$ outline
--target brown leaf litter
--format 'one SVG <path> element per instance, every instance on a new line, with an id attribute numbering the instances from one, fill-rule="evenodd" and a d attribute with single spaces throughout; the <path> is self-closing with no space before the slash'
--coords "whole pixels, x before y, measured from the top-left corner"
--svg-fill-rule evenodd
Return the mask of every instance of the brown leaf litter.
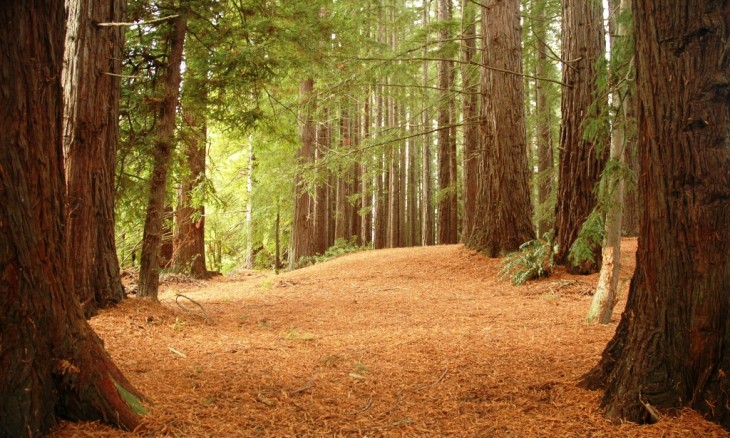
<path id="1" fill-rule="evenodd" d="M 125 374 L 153 403 L 139 430 L 129 434 L 98 423 L 62 423 L 52 434 L 54 438 L 149 436 L 203 437 L 294 436 L 421 437 L 578 436 L 611 437 L 729 436 L 725 430 L 686 409 L 653 425 L 613 424 L 603 417 L 599 405 L 601 393 L 577 388 L 578 379 L 594 365 L 615 330 L 620 310 L 625 305 L 626 283 L 613 322 L 605 327 L 583 323 L 598 276 L 570 276 L 563 271 L 518 288 L 499 280 L 500 260 L 486 258 L 458 245 L 361 252 L 283 275 L 241 275 L 215 278 L 205 283 L 169 283 L 162 286 L 161 306 L 131 298 L 90 321 Z M 628 238 L 624 243 L 622 277 L 629 278 L 633 270 L 636 241 Z"/>

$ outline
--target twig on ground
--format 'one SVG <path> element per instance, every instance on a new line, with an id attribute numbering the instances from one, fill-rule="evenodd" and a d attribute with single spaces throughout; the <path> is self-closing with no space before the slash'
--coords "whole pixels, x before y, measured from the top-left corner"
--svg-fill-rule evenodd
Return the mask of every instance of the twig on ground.
<path id="1" fill-rule="evenodd" d="M 412 392 L 416 392 L 429 387 L 434 386 L 441 382 L 444 378 L 446 375 L 448 371 L 448 365 L 443 371 L 439 378 L 435 381 L 429 384 L 425 384 L 417 387 Z"/>
<path id="2" fill-rule="evenodd" d="M 184 295 L 180 294 L 176 294 L 175 299 L 176 304 L 184 311 L 188 313 L 192 314 L 192 312 L 180 304 L 178 300 L 182 297 L 188 300 L 199 307 L 200 308 L 203 315 L 203 317 L 206 323 L 210 323 L 210 319 L 207 313 L 202 305 L 194 300 Z"/>
<path id="3" fill-rule="evenodd" d="M 369 397 L 364 407 L 359 410 L 348 414 L 349 415 L 354 416 L 366 411 L 371 407 L 372 403 L 372 397 L 373 396 Z"/>

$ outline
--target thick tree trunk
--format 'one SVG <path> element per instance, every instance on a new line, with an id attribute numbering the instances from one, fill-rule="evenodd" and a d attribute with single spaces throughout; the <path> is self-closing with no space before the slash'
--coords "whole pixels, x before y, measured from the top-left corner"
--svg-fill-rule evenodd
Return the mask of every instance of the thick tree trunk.
<path id="1" fill-rule="evenodd" d="M 119 263 L 116 252 L 114 225 L 114 183 L 118 129 L 121 63 L 124 40 L 124 27 L 97 27 L 94 23 L 123 21 L 126 4 L 125 0 L 67 1 L 68 9 L 65 62 L 67 67 L 63 69 L 64 97 L 64 147 L 67 188 L 66 197 L 69 214 L 67 228 L 75 291 L 87 317 L 97 314 L 97 309 L 120 301 L 125 297 L 119 274 Z"/>
<path id="2" fill-rule="evenodd" d="M 605 46 L 602 7 L 600 2 L 580 0 L 563 0 L 563 17 L 562 56 L 566 61 L 563 71 L 563 83 L 561 107 L 562 119 L 560 141 L 559 175 L 555 225 L 557 242 L 559 247 L 555 262 L 566 266 L 570 272 L 587 274 L 599 270 L 601 263 L 601 249 L 598 245 L 593 252 L 594 260 L 575 265 L 568 261 L 568 254 L 583 224 L 596 205 L 594 190 L 600 178 L 607 156 L 607 144 L 601 145 L 596 141 L 587 139 L 585 135 L 585 124 L 588 118 L 596 114 L 595 110 L 599 97 L 597 91 L 597 64 L 604 56 Z"/>
<path id="3" fill-rule="evenodd" d="M 294 218 L 289 256 L 289 267 L 293 269 L 302 257 L 315 255 L 314 229 L 313 222 L 313 198 L 306 189 L 306 182 L 300 169 L 295 176 L 295 201 Z M 316 128 L 313 119 L 312 99 L 314 88 L 314 80 L 310 78 L 302 81 L 300 85 L 300 98 L 303 102 L 301 130 L 301 145 L 297 154 L 298 166 L 305 166 L 311 163 L 315 156 Z"/>
<path id="4" fill-rule="evenodd" d="M 635 0 L 634 11 L 637 79 L 640 175 L 638 185 L 642 209 L 636 271 L 631 283 L 627 305 L 614 337 L 606 347 L 601 362 L 583 379 L 586 386 L 606 389 L 602 401 L 608 417 L 642 422 L 653 420 L 647 406 L 659 409 L 689 406 L 730 428 L 730 384 L 726 373 L 730 368 L 730 249 L 730 130 L 730 106 L 728 102 L 728 76 L 730 60 L 726 53 L 730 32 L 730 0 L 710 2 L 695 0 L 680 3 L 670 0 Z"/>
<path id="5" fill-rule="evenodd" d="M 187 28 L 187 21 L 183 13 L 173 20 L 169 36 L 170 49 L 164 82 L 164 97 L 160 107 L 154 150 L 154 158 L 149 197 L 144 228 L 141 261 L 138 290 L 138 296 L 152 300 L 157 301 L 160 268 L 159 260 L 163 236 L 163 218 L 166 184 L 174 143 L 174 135 L 176 111 L 179 98 L 179 90 L 181 79 L 181 66 L 185 36 Z"/>
<path id="6" fill-rule="evenodd" d="M 496 257 L 518 249 L 521 244 L 534 238 L 534 230 L 532 224 L 532 209 L 530 197 L 524 112 L 523 80 L 519 75 L 484 69 L 482 85 L 482 142 L 483 148 L 479 189 L 475 207 L 476 216 L 468 245 L 490 257 Z M 484 61 L 487 66 L 518 73 L 522 72 L 521 35 L 519 20 L 519 0 L 503 1 L 488 0 L 482 10 L 482 33 L 484 37 Z"/>
<path id="7" fill-rule="evenodd" d="M 465 94 L 463 102 L 463 118 L 464 122 L 463 135 L 464 140 L 463 151 L 463 215 L 461 241 L 467 242 L 471 234 L 476 216 L 475 208 L 478 185 L 479 160 L 481 145 L 479 130 L 479 67 L 473 64 L 477 55 L 476 32 L 476 6 L 469 0 L 462 0 L 462 17 L 463 39 L 461 46 L 463 64 L 461 69 L 462 81 Z"/>
<path id="8" fill-rule="evenodd" d="M 63 164 L 61 71 L 63 56 L 65 22 L 63 2 L 0 2 L 0 105 L 0 334 L 1 340 L 0 356 L 0 437 L 41 436 L 56 424 L 59 418 L 78 420 L 99 420 L 131 430 L 137 426 L 143 407 L 139 403 L 142 398 L 112 362 L 99 339 L 86 322 L 74 289 L 65 225 L 67 211 L 64 202 L 65 185 Z"/>

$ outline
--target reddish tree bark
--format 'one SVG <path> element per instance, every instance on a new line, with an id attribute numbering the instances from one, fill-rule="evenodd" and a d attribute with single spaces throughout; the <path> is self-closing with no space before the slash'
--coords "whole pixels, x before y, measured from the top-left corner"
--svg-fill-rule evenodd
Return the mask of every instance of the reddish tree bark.
<path id="1" fill-rule="evenodd" d="M 65 57 L 66 66 L 63 70 L 64 94 L 64 146 L 67 189 L 66 198 L 69 213 L 67 228 L 75 291 L 88 318 L 97 313 L 97 309 L 120 301 L 125 297 L 119 274 L 119 264 L 116 252 L 114 225 L 114 183 L 118 129 L 121 63 L 124 40 L 124 28 L 119 26 L 99 27 L 95 23 L 123 21 L 125 5 L 124 0 L 80 0 L 68 3 L 68 12 Z"/>
<path id="2" fill-rule="evenodd" d="M 78 420 L 99 420 L 128 429 L 136 428 L 140 416 L 128 403 L 138 403 L 142 398 L 111 360 L 99 339 L 86 322 L 74 290 L 65 228 L 67 212 L 64 200 L 65 189 L 62 140 L 62 100 L 61 77 L 65 27 L 63 1 L 0 2 L 0 97 L 0 370 L 0 437 L 40 436 L 56 424 L 59 418 Z M 123 388 L 128 396 L 127 400 L 119 393 Z"/>
<path id="3" fill-rule="evenodd" d="M 584 222 L 596 205 L 594 192 L 607 158 L 608 138 L 603 142 L 604 150 L 599 152 L 599 142 L 587 139 L 585 135 L 585 124 L 587 119 L 595 114 L 595 105 L 598 101 L 597 82 L 597 63 L 604 56 L 605 48 L 602 6 L 600 2 L 580 0 L 564 0 L 563 15 L 562 57 L 569 61 L 563 69 L 563 81 L 561 105 L 562 121 L 561 125 L 558 193 L 555 223 L 556 237 L 559 248 L 555 262 L 566 266 L 570 272 L 587 274 L 599 270 L 601 263 L 601 249 L 599 244 L 593 251 L 594 261 L 575 266 L 568 261 L 568 254 Z"/>
<path id="4" fill-rule="evenodd" d="M 730 222 L 730 118 L 728 79 L 730 59 L 727 55 L 727 42 L 730 38 L 730 1 L 691 0 L 679 3 L 671 0 L 635 0 L 634 6 L 639 142 L 639 198 L 642 205 L 636 271 L 631 283 L 627 304 L 615 335 L 604 351 L 601 361 L 583 380 L 591 388 L 606 388 L 602 401 L 608 417 L 643 422 L 653 420 L 649 405 L 657 409 L 689 406 L 730 428 L 730 384 L 727 373 L 730 368 Z"/>
<path id="5" fill-rule="evenodd" d="M 154 151 L 154 159 L 149 197 L 144 228 L 140 271 L 139 275 L 138 296 L 156 301 L 158 291 L 160 266 L 159 261 L 163 236 L 163 220 L 165 193 L 172 152 L 174 145 L 174 134 L 176 111 L 179 98 L 179 90 L 181 79 L 181 66 L 184 43 L 187 27 L 187 20 L 184 14 L 180 14 L 172 23 L 168 39 L 170 50 L 164 81 L 164 96 L 160 108 Z"/>
<path id="6" fill-rule="evenodd" d="M 474 225 L 467 245 L 493 258 L 518 249 L 521 244 L 535 237 L 531 220 L 532 210 L 530 198 L 524 111 L 524 82 L 518 74 L 505 74 L 504 70 L 518 73 L 522 72 L 521 41 L 521 31 L 519 21 L 519 0 L 504 1 L 488 0 L 482 10 L 482 32 L 484 36 L 483 58 L 486 65 L 504 71 L 484 70 L 482 84 L 482 123 L 481 128 L 483 151 L 481 155 L 479 190 L 476 200 Z"/>
<path id="7" fill-rule="evenodd" d="M 294 219 L 292 231 L 291 248 L 289 254 L 289 265 L 294 268 L 297 262 L 304 256 L 311 256 L 316 254 L 313 217 L 314 205 L 313 198 L 307 191 L 305 186 L 306 182 L 301 171 L 298 171 L 295 178 L 295 202 Z M 298 164 L 301 166 L 309 164 L 314 160 L 315 152 L 316 129 L 313 119 L 310 99 L 312 98 L 314 87 L 314 82 L 312 78 L 301 81 L 300 86 L 300 97 L 305 106 L 302 113 L 301 139 L 302 143 L 297 154 Z"/>

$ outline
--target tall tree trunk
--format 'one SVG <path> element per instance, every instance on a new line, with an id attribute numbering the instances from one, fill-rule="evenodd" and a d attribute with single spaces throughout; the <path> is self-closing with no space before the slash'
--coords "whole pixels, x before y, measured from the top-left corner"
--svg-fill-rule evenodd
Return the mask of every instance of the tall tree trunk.
<path id="1" fill-rule="evenodd" d="M 434 245 L 434 214 L 432 200 L 432 181 L 431 152 L 431 121 L 427 109 L 427 105 L 428 87 L 430 86 L 429 71 L 429 61 L 424 61 L 422 69 L 423 71 L 423 90 L 425 96 L 422 101 L 423 125 L 423 130 L 427 133 L 423 136 L 421 157 L 422 167 L 421 216 L 421 230 L 422 246 Z M 423 16 L 424 26 L 428 26 L 430 14 L 430 0 L 423 0 Z M 428 50 L 429 40 L 427 34 L 424 46 L 424 58 L 428 58 Z"/>
<path id="2" fill-rule="evenodd" d="M 647 406 L 659 409 L 689 406 L 730 428 L 730 389 L 726 372 L 730 369 L 730 293 L 730 185 L 727 180 L 730 173 L 730 106 L 728 102 L 728 78 L 730 59 L 727 55 L 727 42 L 730 38 L 730 2 L 691 0 L 680 3 L 669 0 L 635 0 L 634 7 L 639 139 L 639 195 L 642 206 L 636 270 L 631 283 L 626 309 L 613 338 L 604 351 L 601 361 L 584 379 L 584 384 L 594 388 L 605 387 L 602 403 L 608 417 L 642 422 L 654 420 Z"/>
<path id="3" fill-rule="evenodd" d="M 585 137 L 585 124 L 588 118 L 595 116 L 599 96 L 597 90 L 597 62 L 603 58 L 605 49 L 602 7 L 600 2 L 577 0 L 563 0 L 563 17 L 562 56 L 566 61 L 563 71 L 563 84 L 561 105 L 562 119 L 561 129 L 558 192 L 555 227 L 558 250 L 556 262 L 567 266 L 569 272 L 586 274 L 599 270 L 601 263 L 601 249 L 598 245 L 593 252 L 594 262 L 586 261 L 577 265 L 569 262 L 568 254 L 583 224 L 596 205 L 594 190 L 598 182 L 606 160 L 606 145 Z"/>
<path id="4" fill-rule="evenodd" d="M 125 0 L 106 0 L 102 1 L 81 0 L 67 2 L 68 11 L 65 56 L 66 67 L 62 72 L 64 87 L 64 143 L 66 178 L 66 198 L 69 214 L 67 228 L 75 291 L 87 317 L 95 315 L 98 309 L 120 301 L 125 297 L 119 274 L 119 262 L 116 254 L 114 208 L 114 184 L 118 129 L 121 63 L 124 31 L 123 27 L 98 27 L 94 23 L 123 21 L 126 4 Z"/>
<path id="5" fill-rule="evenodd" d="M 313 216 L 313 199 L 306 189 L 306 183 L 301 170 L 298 170 L 295 179 L 295 197 L 294 218 L 289 256 L 289 266 L 293 269 L 302 257 L 315 255 Z M 298 166 L 306 166 L 313 161 L 315 154 L 315 147 L 316 129 L 313 119 L 313 105 L 312 101 L 314 88 L 314 82 L 312 78 L 301 81 L 300 87 L 300 97 L 303 103 L 301 127 L 301 145 L 297 154 Z"/>
<path id="6" fill-rule="evenodd" d="M 63 55 L 65 22 L 63 2 L 0 2 L 0 110 L 0 316 L 0 332 L 2 339 L 0 362 L 0 437 L 41 436 L 55 426 L 60 418 L 75 420 L 99 420 L 130 430 L 138 426 L 142 396 L 134 389 L 104 350 L 102 343 L 87 323 L 75 294 L 65 224 L 67 213 L 64 202 L 65 186 L 63 161 L 62 116 L 63 104 L 61 74 Z"/>
<path id="7" fill-rule="evenodd" d="M 331 218 L 330 211 L 328 207 L 328 186 L 327 182 L 329 173 L 324 161 L 327 153 L 331 146 L 330 126 L 327 108 L 321 108 L 321 121 L 318 126 L 317 132 L 315 158 L 317 165 L 318 178 L 317 179 L 315 205 L 314 228 L 315 254 L 323 254 L 329 248 L 329 222 Z"/>
<path id="8" fill-rule="evenodd" d="M 536 79 L 535 84 L 536 116 L 537 162 L 537 223 L 538 237 L 542 237 L 552 228 L 554 207 L 550 208 L 550 195 L 553 189 L 554 175 L 554 153 L 552 128 L 554 121 L 551 98 L 549 90 L 550 84 L 540 79 Z M 533 28 L 536 37 L 537 51 L 535 65 L 535 77 L 540 78 L 549 78 L 550 63 L 547 56 L 548 47 L 546 43 L 547 38 L 546 23 L 545 2 L 535 2 L 533 12 L 537 17 L 533 22 Z"/>
<path id="9" fill-rule="evenodd" d="M 184 136 L 185 154 L 189 173 L 185 175 L 178 192 L 178 204 L 175 214 L 175 233 L 173 241 L 173 255 L 172 266 L 174 271 L 188 274 L 197 279 L 206 278 L 208 274 L 205 262 L 205 242 L 204 235 L 205 213 L 203 205 L 197 205 L 193 198 L 193 193 L 202 183 L 205 176 L 206 146 L 207 130 L 205 120 L 187 111 L 184 115 L 185 122 L 191 131 Z"/>
<path id="10" fill-rule="evenodd" d="M 617 300 L 621 259 L 620 249 L 623 213 L 624 189 L 624 175 L 618 175 L 604 175 L 603 194 L 609 203 L 606 216 L 602 254 L 602 263 L 598 282 L 591 306 L 586 317 L 586 322 L 606 324 L 610 322 L 613 309 Z M 613 93 L 612 100 L 616 115 L 612 123 L 610 154 L 610 162 L 614 164 L 613 168 L 622 168 L 626 141 L 626 130 L 629 86 L 624 83 L 615 85 L 616 89 Z M 619 16 L 629 9 L 629 0 L 614 0 L 610 0 L 609 5 L 611 9 L 610 24 L 611 46 L 615 47 L 619 44 L 627 44 L 631 31 L 626 23 L 619 21 Z M 628 76 L 628 60 L 621 56 L 611 56 L 611 77 L 614 84 Z"/>
<path id="11" fill-rule="evenodd" d="M 622 225 L 624 236 L 637 236 L 639 232 L 639 218 L 640 208 L 638 196 L 638 191 L 635 182 L 639 172 L 638 159 L 635 140 L 626 145 L 624 149 L 624 163 L 631 176 L 630 183 L 625 185 L 624 202 L 624 211 Z M 631 93 L 628 97 L 626 113 L 625 117 L 629 120 L 635 120 L 637 103 L 635 93 Z"/>
<path id="12" fill-rule="evenodd" d="M 368 163 L 370 160 L 364 157 L 361 161 L 361 186 L 360 190 L 362 195 L 360 207 L 361 211 L 365 212 L 362 218 L 360 232 L 361 245 L 367 245 L 371 243 L 372 239 L 372 220 L 373 216 L 372 211 L 372 191 L 371 187 L 372 183 L 372 179 L 369 175 L 370 171 Z M 369 87 L 366 92 L 366 97 L 364 101 L 362 129 L 364 139 L 369 139 L 371 134 L 370 132 L 371 114 L 371 97 Z"/>
<path id="13" fill-rule="evenodd" d="M 205 179 L 207 143 L 207 117 L 206 112 L 208 101 L 207 83 L 208 75 L 208 50 L 198 44 L 186 44 L 186 75 L 184 83 L 182 108 L 183 118 L 182 140 L 187 167 L 184 172 L 178 194 L 178 203 L 175 216 L 175 233 L 173 241 L 173 254 L 172 267 L 175 272 L 188 274 L 199 279 L 208 277 L 205 258 L 205 210 L 201 199 L 194 199 L 194 194 L 199 190 Z"/>
<path id="14" fill-rule="evenodd" d="M 251 138 L 248 143 L 249 150 L 249 154 L 247 174 L 246 197 L 246 228 L 247 232 L 246 245 L 246 252 L 244 262 L 244 267 L 247 269 L 253 269 L 255 256 L 254 251 L 254 246 L 253 201 L 255 155 L 253 141 Z"/>
<path id="15" fill-rule="evenodd" d="M 154 150 L 154 159 L 149 197 L 144 228 L 140 271 L 139 275 L 138 296 L 152 300 L 157 301 L 159 282 L 159 259 L 162 240 L 165 193 L 174 142 L 174 134 L 176 113 L 179 97 L 179 90 L 181 79 L 181 66 L 184 43 L 187 27 L 187 20 L 185 14 L 181 14 L 172 21 L 168 38 L 170 50 L 164 81 L 164 95 L 160 107 Z"/>
<path id="16" fill-rule="evenodd" d="M 463 135 L 464 140 L 463 151 L 463 217 L 461 238 L 464 243 L 468 241 L 472 231 L 476 214 L 475 208 L 478 185 L 479 155 L 481 148 L 479 129 L 479 69 L 475 62 L 475 57 L 477 53 L 476 34 L 476 6 L 469 0 L 462 0 L 462 36 L 461 51 L 462 65 L 461 72 L 463 87 L 465 93 L 463 103 L 463 118 L 464 122 Z"/>
<path id="17" fill-rule="evenodd" d="M 482 140 L 483 148 L 479 191 L 476 201 L 476 217 L 468 245 L 492 258 L 518 249 L 521 244 L 534 238 L 534 231 L 531 220 L 532 210 L 530 196 L 524 112 L 523 80 L 519 74 L 522 70 L 521 37 L 518 0 L 502 1 L 488 0 L 482 10 L 482 32 L 484 42 L 483 57 L 486 66 L 502 70 L 500 71 L 484 69 L 482 85 Z M 502 71 L 512 71 L 518 74 L 507 74 Z"/>
<path id="18" fill-rule="evenodd" d="M 447 59 L 443 51 L 447 41 L 451 36 L 444 25 L 439 33 L 440 40 L 439 45 L 443 59 L 439 61 L 438 70 L 439 103 L 438 108 L 438 141 L 439 157 L 438 164 L 439 168 L 438 223 L 438 244 L 451 244 L 457 242 L 457 224 L 452 222 L 456 201 L 456 183 L 453 179 L 452 170 L 452 141 L 451 137 L 452 113 L 452 76 L 453 62 Z M 438 0 L 438 20 L 444 23 L 450 19 L 450 0 Z"/>

